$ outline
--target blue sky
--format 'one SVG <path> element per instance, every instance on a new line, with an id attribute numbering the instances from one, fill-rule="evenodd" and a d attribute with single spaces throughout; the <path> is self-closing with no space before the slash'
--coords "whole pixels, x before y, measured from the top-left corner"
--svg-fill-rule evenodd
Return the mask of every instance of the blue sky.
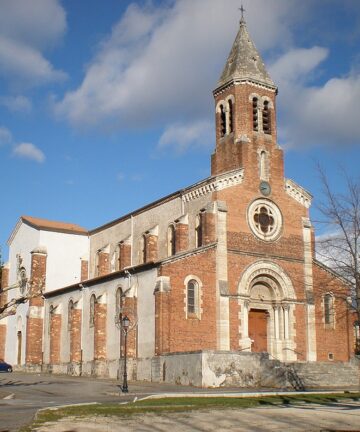
<path id="1" fill-rule="evenodd" d="M 166 0 L 162 1 L 88 0 L 0 0 L 0 181 L 2 194 L 0 243 L 6 251 L 5 243 L 19 216 L 23 214 L 77 223 L 87 228 L 93 228 L 208 176 L 210 172 L 210 158 L 214 145 L 213 105 L 212 94 L 238 29 L 240 1 L 234 0 Z M 278 106 L 279 140 L 286 152 L 286 174 L 314 194 L 316 198 L 322 198 L 315 166 L 318 160 L 328 173 L 335 188 L 340 191 L 343 185 L 337 168 L 340 164 L 353 176 L 359 176 L 360 149 L 360 2 L 356 0 L 244 0 L 248 28 L 266 63 L 272 77 L 279 87 Z"/>

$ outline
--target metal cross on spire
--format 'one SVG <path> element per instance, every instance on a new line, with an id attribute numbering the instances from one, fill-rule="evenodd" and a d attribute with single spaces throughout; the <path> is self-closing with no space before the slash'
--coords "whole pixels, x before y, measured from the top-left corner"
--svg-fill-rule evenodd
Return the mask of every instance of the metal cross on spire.
<path id="1" fill-rule="evenodd" d="M 244 21 L 244 12 L 246 11 L 243 6 L 243 3 L 239 9 L 241 12 L 241 21 Z"/>

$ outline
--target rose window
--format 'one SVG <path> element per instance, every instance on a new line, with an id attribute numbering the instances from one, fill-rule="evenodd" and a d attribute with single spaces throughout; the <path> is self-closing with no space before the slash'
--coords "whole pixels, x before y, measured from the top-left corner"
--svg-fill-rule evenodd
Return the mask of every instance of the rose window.
<path id="1" fill-rule="evenodd" d="M 249 206 L 248 213 L 248 222 L 251 229 L 256 236 L 261 239 L 267 241 L 271 241 L 277 239 L 281 233 L 282 223 L 282 216 L 278 207 L 271 201 L 267 199 L 258 199 Z"/>
<path id="2" fill-rule="evenodd" d="M 261 231 L 265 234 L 271 233 L 274 228 L 275 224 L 275 221 L 272 213 L 270 209 L 264 206 L 260 206 L 255 210 L 254 219 L 257 229 Z"/>

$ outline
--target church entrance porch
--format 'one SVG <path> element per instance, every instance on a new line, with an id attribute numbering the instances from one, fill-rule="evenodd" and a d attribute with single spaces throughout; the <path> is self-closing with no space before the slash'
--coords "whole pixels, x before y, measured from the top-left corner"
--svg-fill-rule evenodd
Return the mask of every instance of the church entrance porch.
<path id="1" fill-rule="evenodd" d="M 259 353 L 268 351 L 268 340 L 267 336 L 268 330 L 267 331 L 269 314 L 266 310 L 252 309 L 249 313 L 249 337 L 251 340 L 251 351 Z"/>
<path id="2" fill-rule="evenodd" d="M 294 323 L 295 317 L 294 313 L 296 301 L 294 290 L 290 279 L 286 274 L 277 264 L 264 260 L 252 264 L 244 271 L 239 283 L 238 298 L 240 309 L 240 338 L 239 343 L 240 351 L 259 353 L 268 353 L 272 359 L 283 361 L 293 361 L 297 359 L 295 349 L 295 330 Z"/>

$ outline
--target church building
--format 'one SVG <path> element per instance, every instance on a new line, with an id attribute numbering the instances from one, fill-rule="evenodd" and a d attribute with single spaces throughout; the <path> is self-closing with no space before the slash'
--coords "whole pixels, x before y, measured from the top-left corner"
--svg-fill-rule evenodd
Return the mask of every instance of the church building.
<path id="1" fill-rule="evenodd" d="M 77 225 L 21 216 L 9 238 L 9 262 L 4 266 L 1 288 L 16 285 L 16 289 L 3 292 L 0 301 L 4 303 L 20 293 L 34 293 L 29 302 L 18 306 L 16 314 L 0 321 L 0 356 L 20 370 L 116 377 L 122 377 L 125 352 L 125 332 L 121 322 L 126 315 L 130 319 L 126 348 L 130 379 L 208 386 L 227 386 L 283 385 L 284 371 L 290 365 L 304 379 L 320 368 L 342 371 L 335 375 L 348 384 L 354 365 L 354 318 L 348 306 L 350 292 L 343 280 L 316 259 L 314 230 L 309 217 L 312 195 L 292 180 L 284 177 L 284 154 L 277 142 L 276 100 L 278 91 L 249 35 L 246 24 L 242 17 L 239 30 L 213 95 L 214 99 L 216 144 L 211 160 L 211 176 L 109 223 L 89 231 Z"/>

